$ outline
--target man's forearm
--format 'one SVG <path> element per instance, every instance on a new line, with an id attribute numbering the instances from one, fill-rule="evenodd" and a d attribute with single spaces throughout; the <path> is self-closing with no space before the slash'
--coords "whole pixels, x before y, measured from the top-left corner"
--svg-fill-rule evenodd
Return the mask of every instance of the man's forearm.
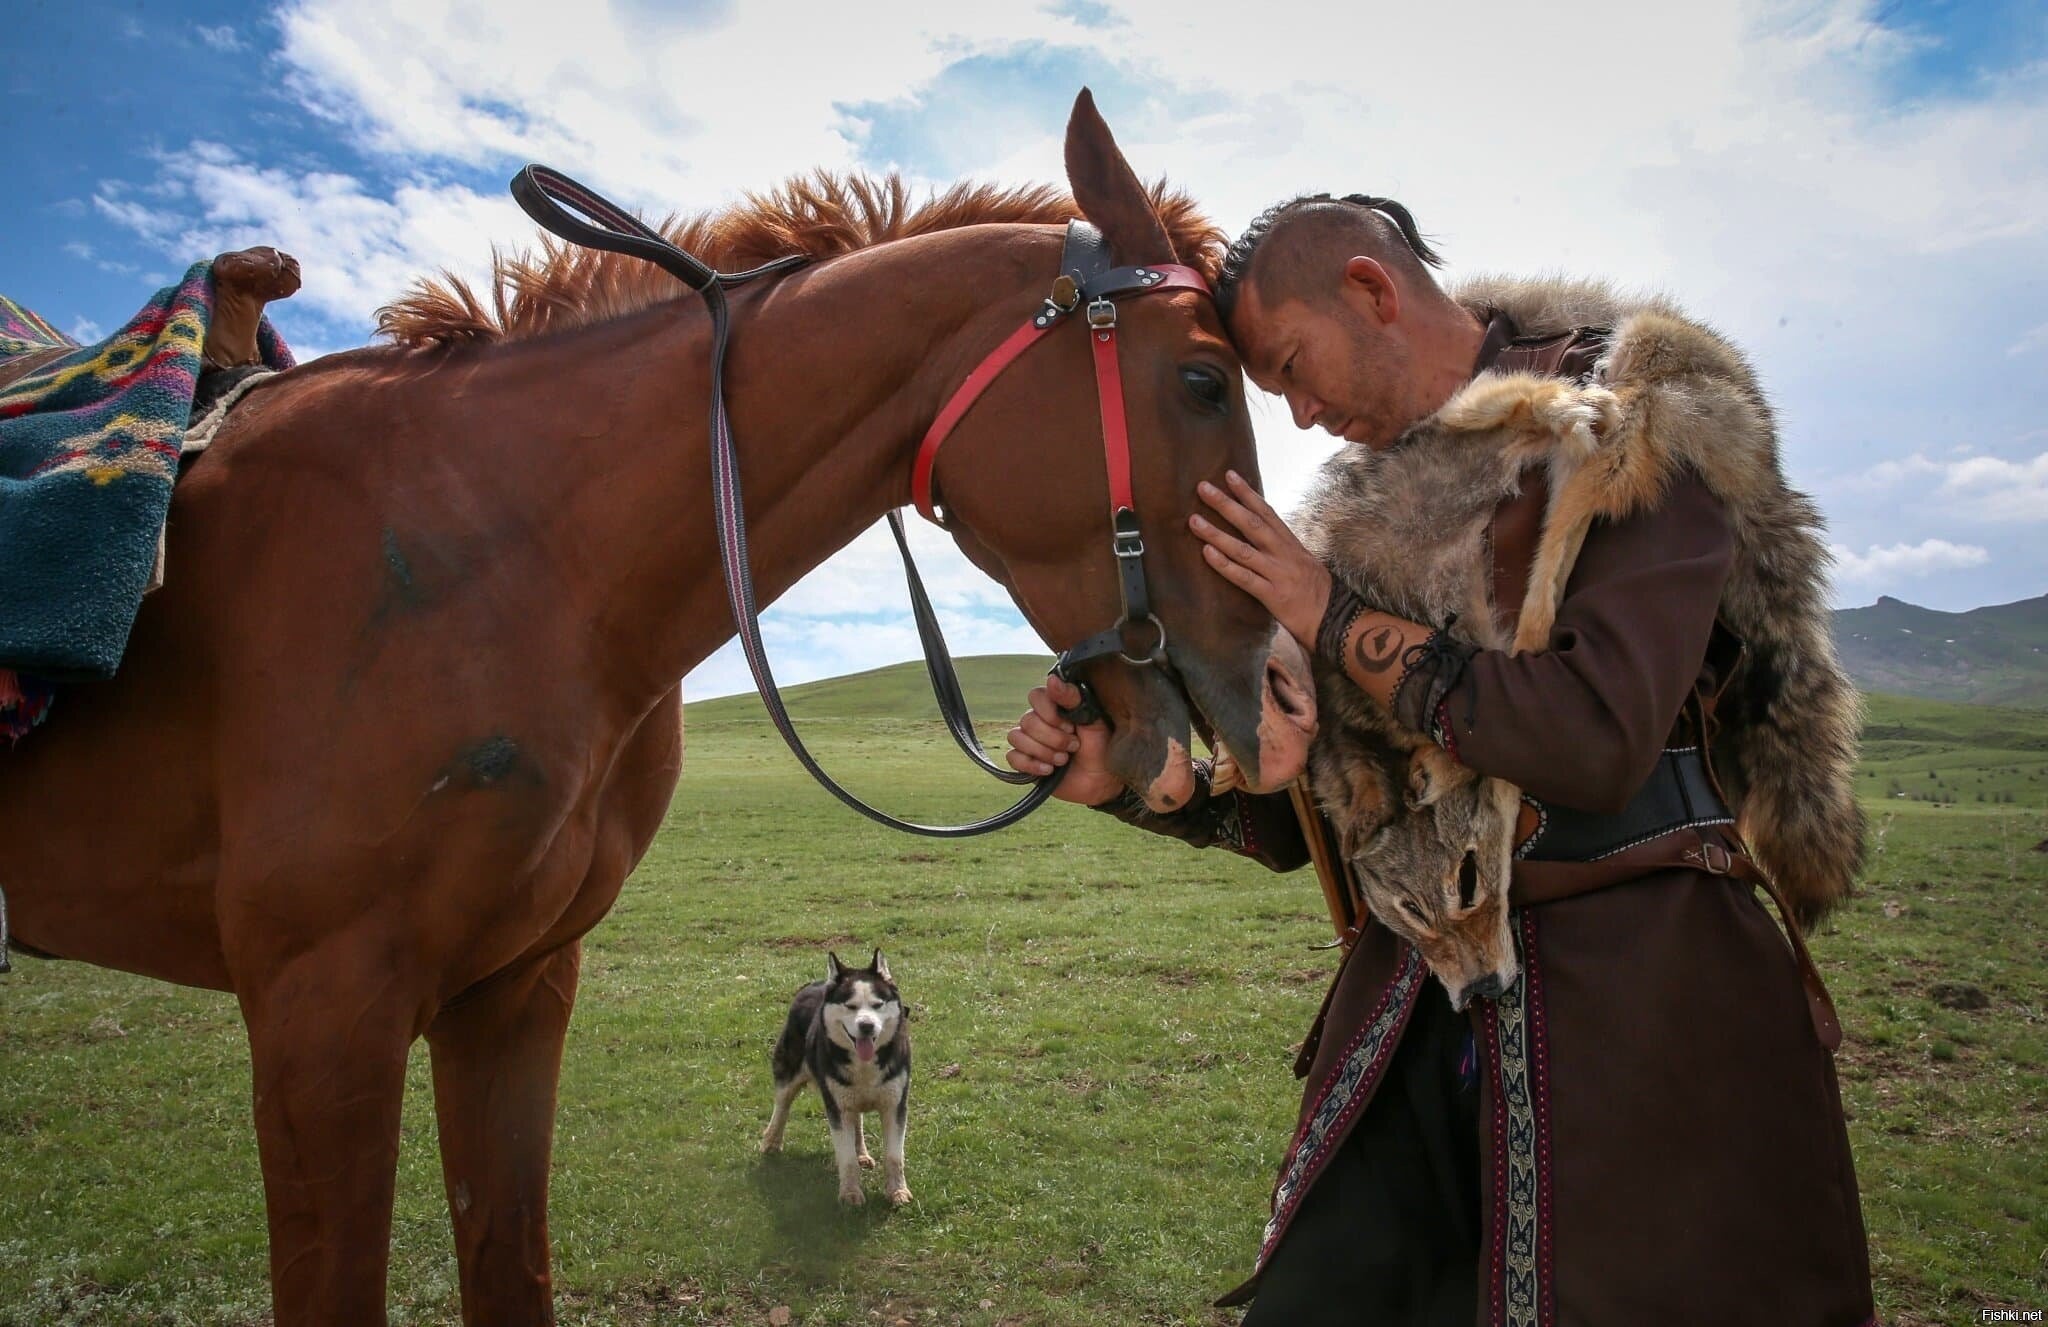
<path id="1" fill-rule="evenodd" d="M 1457 682 L 1472 649 L 1451 640 L 1445 632 L 1366 606 L 1354 591 L 1337 581 L 1316 647 L 1323 657 L 1342 668 L 1346 676 L 1404 726 L 1435 739 L 1437 711 L 1445 693 Z"/>

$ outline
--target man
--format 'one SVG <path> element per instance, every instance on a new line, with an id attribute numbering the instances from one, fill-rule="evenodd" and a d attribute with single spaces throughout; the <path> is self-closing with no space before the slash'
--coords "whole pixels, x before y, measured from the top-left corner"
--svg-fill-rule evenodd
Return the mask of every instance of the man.
<path id="1" fill-rule="evenodd" d="M 1839 1031 L 1795 933 L 1790 947 L 1747 883 L 1755 877 L 1704 755 L 1705 743 L 1764 721 L 1746 706 L 1713 708 L 1743 664 L 1741 645 L 1716 624 L 1738 537 L 1725 502 L 1689 472 L 1642 513 L 1591 528 L 1544 649 L 1518 654 L 1449 646 L 1426 625 L 1379 612 L 1330 575 L 1241 477 L 1201 490 L 1215 516 L 1190 521 L 1212 567 L 1256 598 L 1354 685 L 1471 769 L 1518 784 L 1534 814 L 1522 848 L 1572 845 L 1516 862 L 1513 890 L 1522 979 L 1458 1014 L 1409 948 L 1375 923 L 1359 930 L 1297 1066 L 1309 1085 L 1253 1283 L 1247 1327 L 1287 1324 L 1784 1324 L 1859 1327 L 1873 1320 L 1864 1234 L 1830 1051 Z M 1230 249 L 1217 298 L 1254 384 L 1287 399 L 1296 421 L 1375 450 L 1398 446 L 1483 373 L 1514 371 L 1583 380 L 1622 354 L 1643 306 L 1594 286 L 1499 282 L 1446 294 L 1429 271 L 1440 262 L 1397 202 L 1316 195 L 1270 208 Z M 1208 792 L 1172 814 L 1152 813 L 1104 772 L 1102 730 L 1060 717 L 1077 695 L 1051 677 L 1011 735 L 1010 764 L 1031 774 L 1071 766 L 1058 795 L 1200 846 L 1222 846 L 1286 870 L 1307 860 L 1303 831 L 1284 797 Z M 1490 544 L 1496 617 L 1519 606 L 1545 497 L 1534 471 L 1493 516 Z M 1780 492 L 1768 414 L 1742 365 L 1728 383 L 1751 417 Z M 1792 579 L 1818 577 L 1819 540 L 1800 528 Z M 1796 614 L 1816 616 L 1817 583 L 1789 597 Z"/>

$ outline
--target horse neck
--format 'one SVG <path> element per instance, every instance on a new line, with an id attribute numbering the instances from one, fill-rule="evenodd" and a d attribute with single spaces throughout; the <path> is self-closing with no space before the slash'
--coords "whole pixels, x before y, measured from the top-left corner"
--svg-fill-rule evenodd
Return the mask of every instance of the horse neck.
<path id="1" fill-rule="evenodd" d="M 948 394 L 1027 311 L 1056 268 L 1057 231 L 1042 226 L 980 226 L 879 246 L 735 295 L 725 380 L 745 507 L 750 560 L 758 602 L 765 605 L 891 509 L 906 504 L 916 445 Z M 709 324 L 700 307 L 668 306 L 595 332 L 587 357 L 602 368 L 586 385 L 615 401 L 603 425 L 607 463 L 593 468 L 554 509 L 553 540 L 598 607 L 592 618 L 594 654 L 620 704 L 651 703 L 736 632 L 717 552 L 709 448 Z"/>

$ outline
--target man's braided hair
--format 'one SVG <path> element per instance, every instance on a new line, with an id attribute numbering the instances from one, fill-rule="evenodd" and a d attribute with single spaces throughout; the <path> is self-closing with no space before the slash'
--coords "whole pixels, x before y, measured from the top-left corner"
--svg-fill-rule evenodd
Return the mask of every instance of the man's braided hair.
<path id="1" fill-rule="evenodd" d="M 1336 196 L 1326 193 L 1299 195 L 1267 208 L 1228 246 L 1215 287 L 1215 299 L 1226 321 L 1231 317 L 1242 286 L 1262 246 L 1278 222 L 1295 213 L 1311 207 L 1347 205 L 1378 214 L 1396 229 L 1401 239 L 1417 260 L 1427 267 L 1443 267 L 1443 257 L 1423 238 L 1408 208 L 1391 198 L 1359 193 Z"/>

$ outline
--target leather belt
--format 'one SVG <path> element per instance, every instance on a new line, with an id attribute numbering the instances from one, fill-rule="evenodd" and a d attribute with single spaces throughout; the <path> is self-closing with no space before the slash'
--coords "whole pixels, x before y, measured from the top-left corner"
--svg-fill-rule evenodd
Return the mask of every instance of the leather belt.
<path id="1" fill-rule="evenodd" d="M 1621 813 L 1595 813 L 1524 799 L 1534 804 L 1539 820 L 1533 834 L 1516 848 L 1517 861 L 1550 862 L 1596 862 L 1679 829 L 1732 823 L 1735 818 L 1722 799 L 1699 746 L 1664 749 L 1651 774 Z"/>

